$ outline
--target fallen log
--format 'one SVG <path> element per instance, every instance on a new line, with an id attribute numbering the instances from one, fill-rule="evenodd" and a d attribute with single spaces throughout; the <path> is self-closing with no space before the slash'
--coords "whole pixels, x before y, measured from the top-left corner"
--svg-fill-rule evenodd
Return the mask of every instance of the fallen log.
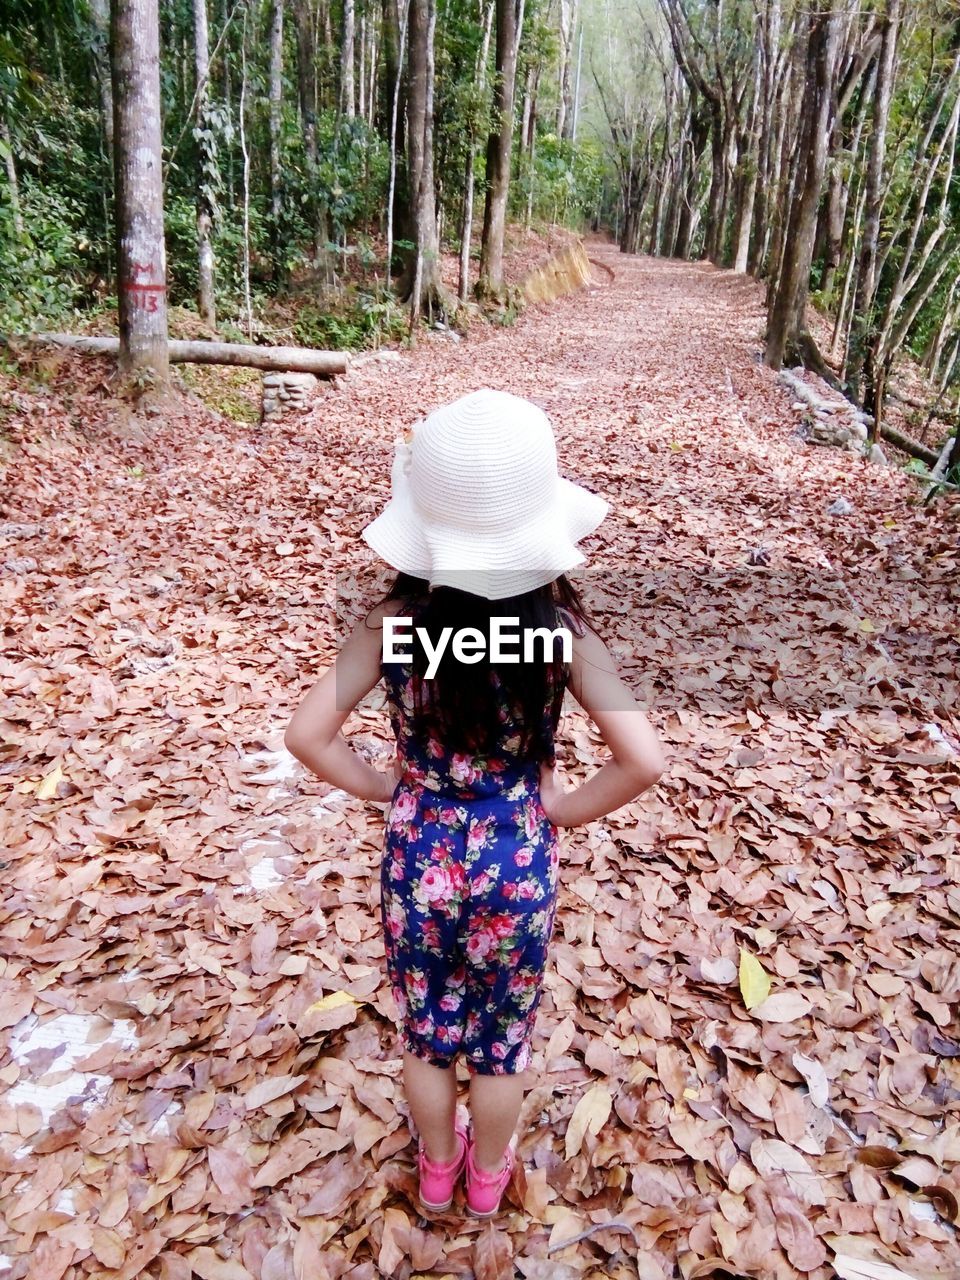
<path id="1" fill-rule="evenodd" d="M 880 430 L 882 436 L 903 451 L 932 465 L 936 464 L 939 456 L 937 451 L 929 448 L 916 440 L 886 423 L 882 423 Z"/>
<path id="2" fill-rule="evenodd" d="M 277 372 L 292 371 L 310 373 L 322 377 L 332 377 L 346 372 L 349 362 L 348 353 L 291 347 L 258 346 L 216 342 L 171 340 L 168 345 L 170 362 L 175 363 L 191 363 L 242 366 Z M 117 356 L 119 350 L 119 338 L 103 336 L 89 337 L 55 333 L 19 336 L 11 340 L 32 345 L 53 345 L 97 355 Z"/>

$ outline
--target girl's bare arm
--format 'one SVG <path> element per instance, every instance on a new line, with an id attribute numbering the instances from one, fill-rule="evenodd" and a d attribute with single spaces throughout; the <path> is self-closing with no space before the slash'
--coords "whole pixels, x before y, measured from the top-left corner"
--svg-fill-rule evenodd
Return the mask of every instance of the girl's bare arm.
<path id="1" fill-rule="evenodd" d="M 643 710 L 621 677 L 603 641 L 588 629 L 582 638 L 575 638 L 571 672 L 570 691 L 594 721 L 613 757 L 585 782 L 572 791 L 563 791 L 555 770 L 544 765 L 541 781 L 541 802 L 548 818 L 558 826 L 581 825 L 602 817 L 632 800 L 655 783 L 663 771 L 664 763 L 658 739 Z"/>
<path id="2" fill-rule="evenodd" d="M 379 615 L 375 614 L 359 625 L 348 638 L 335 662 L 306 695 L 294 715 L 285 733 L 284 744 L 290 752 L 321 779 L 361 799 L 384 803 L 390 802 L 398 779 L 395 772 L 386 773 L 371 766 L 352 750 L 340 732 L 344 722 L 360 701 L 379 681 L 381 674 L 382 629 Z"/>

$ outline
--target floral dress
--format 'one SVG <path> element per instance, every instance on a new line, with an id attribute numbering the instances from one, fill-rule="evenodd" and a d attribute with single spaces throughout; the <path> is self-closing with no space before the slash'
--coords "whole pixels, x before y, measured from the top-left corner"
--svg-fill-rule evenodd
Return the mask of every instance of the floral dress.
<path id="1" fill-rule="evenodd" d="M 471 1074 L 510 1074 L 523 1071 L 529 1063 L 531 1039 L 557 903 L 558 869 L 557 829 L 544 815 L 539 798 L 539 762 L 518 757 L 519 729 L 504 705 L 500 711 L 503 732 L 494 752 L 485 756 L 448 752 L 437 740 L 418 741 L 412 732 L 413 674 L 409 664 L 384 663 L 383 672 L 402 773 L 389 810 L 381 875 L 381 906 L 389 978 L 401 1017 L 404 1048 L 435 1066 L 449 1067 L 461 1053 Z"/>

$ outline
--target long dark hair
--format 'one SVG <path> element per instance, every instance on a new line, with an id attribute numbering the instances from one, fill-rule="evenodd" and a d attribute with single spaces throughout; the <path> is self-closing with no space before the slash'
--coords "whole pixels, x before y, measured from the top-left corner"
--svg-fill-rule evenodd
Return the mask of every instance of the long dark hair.
<path id="1" fill-rule="evenodd" d="M 485 652 L 481 661 L 468 665 L 457 660 L 448 644 L 433 679 L 426 681 L 428 654 L 413 632 L 412 653 L 415 731 L 418 737 L 434 736 L 447 750 L 483 755 L 490 752 L 505 733 L 501 709 L 505 703 L 521 733 L 517 754 L 537 760 L 553 760 L 553 735 L 559 716 L 568 674 L 558 639 L 550 662 L 544 660 L 543 646 L 539 644 L 533 661 L 525 662 L 522 642 L 517 663 L 493 663 Z M 415 628 L 422 626 L 435 646 L 444 627 L 475 628 L 489 638 L 491 617 L 517 618 L 521 638 L 529 627 L 553 630 L 570 623 L 559 614 L 562 608 L 579 628 L 586 620 L 586 611 L 579 593 L 564 575 L 539 588 L 509 598 L 492 601 L 452 587 L 430 588 L 426 581 L 401 572 L 386 595 L 385 601 L 400 601 L 409 607 Z"/>

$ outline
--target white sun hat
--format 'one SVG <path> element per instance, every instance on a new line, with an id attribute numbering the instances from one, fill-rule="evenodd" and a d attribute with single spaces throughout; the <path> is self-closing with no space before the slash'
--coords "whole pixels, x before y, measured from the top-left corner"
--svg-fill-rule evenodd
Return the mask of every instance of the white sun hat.
<path id="1" fill-rule="evenodd" d="M 362 531 L 364 539 L 382 559 L 399 571 L 427 580 L 431 587 L 451 586 L 494 601 L 542 587 L 586 560 L 575 544 L 595 530 L 610 509 L 606 500 L 559 475 L 554 435 L 547 415 L 532 402 L 504 392 L 483 389 L 435 410 L 414 428 L 412 442 L 397 441 L 392 473 L 392 497 L 383 512 Z"/>

